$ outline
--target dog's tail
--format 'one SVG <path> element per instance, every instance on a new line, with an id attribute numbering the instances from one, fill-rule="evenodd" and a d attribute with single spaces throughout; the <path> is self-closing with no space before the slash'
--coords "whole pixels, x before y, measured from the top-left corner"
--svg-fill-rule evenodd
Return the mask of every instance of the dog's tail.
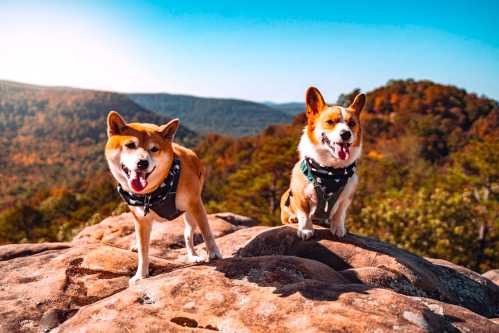
<path id="1" fill-rule="evenodd" d="M 283 224 L 287 224 L 294 223 L 295 217 L 290 208 L 291 202 L 292 193 L 290 189 L 289 189 L 282 195 L 280 203 L 281 213 L 281 223 Z"/>

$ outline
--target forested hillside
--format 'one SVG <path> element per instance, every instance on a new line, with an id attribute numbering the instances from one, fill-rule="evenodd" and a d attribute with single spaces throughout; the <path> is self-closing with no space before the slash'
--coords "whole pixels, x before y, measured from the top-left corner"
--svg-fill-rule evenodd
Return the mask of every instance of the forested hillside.
<path id="1" fill-rule="evenodd" d="M 24 239 L 43 238 L 45 234 L 53 234 L 46 230 L 47 225 L 55 220 L 85 222 L 98 210 L 110 202 L 112 207 L 116 206 L 116 197 L 112 189 L 112 182 L 108 173 L 103 152 L 106 135 L 106 117 L 109 110 L 117 110 L 129 121 L 137 121 L 159 123 L 167 122 L 168 118 L 156 114 L 141 107 L 122 94 L 67 88 L 41 87 L 5 81 L 0 81 L 0 142 L 2 149 L 0 156 L 0 182 L 2 186 L 0 201 L 0 240 L 10 236 L 14 242 Z M 178 134 L 179 141 L 193 145 L 197 135 L 182 126 Z M 11 232 L 16 226 L 3 221 L 14 221 L 18 224 L 26 224 L 21 233 Z"/>
<path id="2" fill-rule="evenodd" d="M 422 255 L 446 259 L 479 271 L 493 268 L 499 261 L 499 186 L 498 182 L 499 158 L 499 107 L 496 101 L 469 93 L 462 89 L 423 81 L 393 81 L 368 93 L 368 102 L 362 117 L 362 125 L 365 129 L 363 156 L 359 164 L 360 184 L 348 216 L 349 231 L 375 237 L 403 247 Z M 9 117 L 18 117 L 19 110 L 30 115 L 27 125 L 16 130 L 12 144 L 2 134 L 2 139 L 15 163 L 2 158 L 2 169 L 7 162 L 11 166 L 1 179 L 5 184 L 32 184 L 31 177 L 44 177 L 46 183 L 58 183 L 79 170 L 86 170 L 87 177 L 81 176 L 83 193 L 67 187 L 54 187 L 44 192 L 39 187 L 33 190 L 22 208 L 12 208 L 0 213 L 0 239 L 6 242 L 53 240 L 65 240 L 85 223 L 92 223 L 114 210 L 118 205 L 109 174 L 93 172 L 106 169 L 100 144 L 102 138 L 87 134 L 104 135 L 105 120 L 94 110 L 93 116 L 73 118 L 75 110 L 100 109 L 102 97 L 108 104 L 101 110 L 106 113 L 109 108 L 126 109 L 119 103 L 126 103 L 133 112 L 124 114 L 128 118 L 140 115 L 142 121 L 155 117 L 121 95 L 107 93 L 85 92 L 98 98 L 76 98 L 67 90 L 64 97 L 54 98 L 18 98 L 16 103 L 31 107 L 7 108 L 8 103 L 2 98 L 1 124 L 7 125 Z M 297 160 L 296 148 L 305 120 L 304 114 L 295 116 L 293 124 L 270 126 L 257 135 L 239 138 L 208 134 L 201 140 L 195 149 L 204 161 L 208 171 L 204 196 L 209 212 L 230 211 L 250 216 L 267 225 L 279 224 L 279 198 L 288 185 L 291 167 Z M 56 141 L 66 137 L 89 138 L 88 145 L 64 141 L 48 145 L 46 135 Z M 37 120 L 50 125 L 63 122 L 69 130 L 57 136 L 60 126 L 51 126 L 49 131 L 37 130 Z M 340 96 L 338 103 L 347 105 L 356 92 Z M 9 192 L 18 199 L 26 196 L 22 190 Z M 39 164 L 47 164 L 42 174 L 35 174 Z M 48 120 L 45 112 L 23 111 L 40 109 L 54 114 Z M 65 162 L 67 166 L 67 174 L 60 171 Z M 28 96 L 39 95 L 34 89 Z"/>
<path id="3" fill-rule="evenodd" d="M 237 137 L 248 135 L 254 135 L 266 127 L 271 124 L 277 124 L 290 123 L 292 116 L 281 110 L 262 104 L 253 102 L 233 99 L 206 98 L 184 95 L 178 95 L 160 93 L 156 94 L 128 94 L 130 98 L 140 105 L 159 114 L 169 117 L 179 117 L 185 125 L 198 133 L 205 134 L 213 132 Z"/>
<path id="4" fill-rule="evenodd" d="M 306 107 L 305 103 L 299 102 L 279 103 L 269 102 L 265 102 L 264 104 L 270 107 L 281 111 L 293 117 L 299 114 L 304 112 Z"/>
<path id="5" fill-rule="evenodd" d="M 349 213 L 348 224 L 350 231 L 372 236 L 394 243 L 423 255 L 442 258 L 479 270 L 491 269 L 499 260 L 499 220 L 497 215 L 499 210 L 499 155 L 498 130 L 499 108 L 497 102 L 454 87 L 441 85 L 426 81 L 391 81 L 390 83 L 368 93 L 368 102 L 362 118 L 362 125 L 365 129 L 363 157 L 359 164 L 360 185 Z M 211 211 L 227 210 L 251 216 L 268 225 L 279 224 L 279 197 L 288 186 L 291 167 L 297 160 L 296 148 L 306 117 L 302 114 L 296 117 L 293 125 L 269 127 L 259 135 L 237 140 L 216 135 L 209 135 L 196 149 L 209 167 L 211 175 L 206 186 L 205 197 Z M 348 104 L 357 91 L 339 97 L 339 104 Z"/>

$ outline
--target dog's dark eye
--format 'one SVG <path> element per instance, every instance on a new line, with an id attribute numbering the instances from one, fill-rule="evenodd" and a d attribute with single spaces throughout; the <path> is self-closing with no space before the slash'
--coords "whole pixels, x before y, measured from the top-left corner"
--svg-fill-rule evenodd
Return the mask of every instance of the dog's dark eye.
<path id="1" fill-rule="evenodd" d="M 159 148 L 155 147 L 153 147 L 149 150 L 152 152 L 158 152 L 159 150 Z"/>
<path id="2" fill-rule="evenodd" d="M 125 146 L 129 149 L 135 149 L 136 147 L 135 143 L 133 142 L 129 142 L 131 143 L 127 143 Z"/>
<path id="3" fill-rule="evenodd" d="M 349 128 L 350 127 L 354 127 L 356 124 L 356 122 L 352 120 L 351 119 L 348 123 Z"/>
<path id="4" fill-rule="evenodd" d="M 335 121 L 330 119 L 326 121 L 328 125 L 334 125 L 335 123 Z"/>

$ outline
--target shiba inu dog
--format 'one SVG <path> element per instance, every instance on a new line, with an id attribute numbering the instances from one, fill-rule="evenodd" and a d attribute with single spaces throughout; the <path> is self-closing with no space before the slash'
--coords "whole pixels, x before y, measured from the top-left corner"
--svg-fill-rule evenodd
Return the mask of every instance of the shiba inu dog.
<path id="1" fill-rule="evenodd" d="M 172 142 L 180 121 L 175 119 L 161 126 L 142 123 L 127 123 L 116 111 L 110 111 L 107 120 L 107 126 L 108 140 L 105 149 L 105 155 L 111 172 L 119 184 L 118 189 L 121 196 L 127 203 L 135 219 L 135 227 L 138 255 L 138 268 L 134 277 L 130 279 L 131 283 L 148 276 L 149 266 L 149 260 L 148 256 L 151 227 L 153 222 L 168 219 L 173 219 L 185 212 L 184 216 L 185 224 L 184 236 L 186 245 L 188 260 L 192 262 L 204 261 L 195 253 L 193 238 L 196 227 L 200 227 L 207 249 L 209 259 L 221 258 L 220 252 L 216 244 L 210 228 L 201 196 L 204 179 L 204 169 L 201 162 L 194 152 Z"/>
<path id="2" fill-rule="evenodd" d="M 298 236 L 304 240 L 311 238 L 313 234 L 313 222 L 325 223 L 330 225 L 331 232 L 339 237 L 343 237 L 346 233 L 345 223 L 346 213 L 350 204 L 358 182 L 356 171 L 356 161 L 360 157 L 362 146 L 362 131 L 360 121 L 360 114 L 365 104 L 366 98 L 364 94 L 358 94 L 351 105 L 347 107 L 328 105 L 317 88 L 312 87 L 307 90 L 306 97 L 306 106 L 307 124 L 305 128 L 298 147 L 300 160 L 293 168 L 291 178 L 290 187 L 281 198 L 281 220 L 283 224 L 298 222 Z"/>

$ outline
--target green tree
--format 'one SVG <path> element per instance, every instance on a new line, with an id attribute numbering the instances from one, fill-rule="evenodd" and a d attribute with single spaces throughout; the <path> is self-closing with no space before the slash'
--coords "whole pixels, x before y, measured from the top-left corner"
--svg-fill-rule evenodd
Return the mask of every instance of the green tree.
<path id="1" fill-rule="evenodd" d="M 279 211 L 280 197 L 289 185 L 289 177 L 294 161 L 296 161 L 296 139 L 288 137 L 280 138 L 269 138 L 260 144 L 251 157 L 250 161 L 229 177 L 228 181 L 230 185 L 225 191 L 225 201 L 224 206 L 226 209 L 251 216 L 268 225 L 274 225 L 279 223 Z"/>
<path id="2" fill-rule="evenodd" d="M 36 227 L 43 227 L 43 215 L 37 210 L 28 205 L 21 204 L 5 210 L 0 214 L 0 241 L 7 242 L 23 242 L 35 239 L 34 238 Z"/>

